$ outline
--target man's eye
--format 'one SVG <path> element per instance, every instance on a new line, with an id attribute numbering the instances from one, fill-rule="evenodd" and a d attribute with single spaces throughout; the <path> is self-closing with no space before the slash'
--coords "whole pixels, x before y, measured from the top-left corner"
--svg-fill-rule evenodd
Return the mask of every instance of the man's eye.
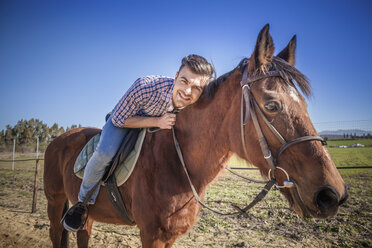
<path id="1" fill-rule="evenodd" d="M 197 90 L 195 91 L 201 92 L 202 90 L 202 88 L 198 86 L 194 86 L 193 85 L 192 90 Z"/>

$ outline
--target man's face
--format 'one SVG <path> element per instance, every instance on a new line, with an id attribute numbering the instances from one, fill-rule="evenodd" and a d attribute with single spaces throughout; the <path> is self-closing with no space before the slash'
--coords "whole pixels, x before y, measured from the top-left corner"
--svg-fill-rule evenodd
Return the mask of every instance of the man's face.
<path id="1" fill-rule="evenodd" d="M 180 71 L 176 73 L 172 95 L 173 106 L 176 108 L 183 108 L 194 103 L 198 100 L 201 95 L 203 90 L 203 86 L 208 82 L 209 78 L 206 76 L 199 75 L 192 72 L 188 67 L 189 66 L 184 66 Z"/>

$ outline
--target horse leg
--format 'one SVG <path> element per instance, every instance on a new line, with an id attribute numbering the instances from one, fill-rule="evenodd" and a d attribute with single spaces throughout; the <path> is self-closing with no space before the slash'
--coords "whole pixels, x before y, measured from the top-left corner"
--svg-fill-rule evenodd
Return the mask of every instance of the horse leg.
<path id="1" fill-rule="evenodd" d="M 77 242 L 78 248 L 84 248 L 88 247 L 88 244 L 91 233 L 94 220 L 88 217 L 87 221 L 84 227 L 84 229 L 78 231 L 77 234 Z"/>
<path id="2" fill-rule="evenodd" d="M 48 208 L 47 206 L 48 215 L 50 222 L 50 238 L 52 242 L 53 246 L 53 248 L 66 248 L 69 246 L 68 243 L 68 233 L 63 227 L 63 226 L 60 222 L 63 215 L 67 210 L 68 208 L 68 201 L 66 197 L 65 196 L 61 196 L 57 198 L 56 199 L 55 197 L 53 201 L 49 199 L 48 200 Z"/>

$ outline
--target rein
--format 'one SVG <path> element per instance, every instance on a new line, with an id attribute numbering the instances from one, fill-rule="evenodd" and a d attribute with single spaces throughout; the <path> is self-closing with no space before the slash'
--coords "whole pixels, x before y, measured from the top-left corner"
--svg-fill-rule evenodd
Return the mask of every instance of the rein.
<path id="1" fill-rule="evenodd" d="M 195 198 L 200 205 L 215 213 L 222 215 L 236 215 L 245 213 L 263 199 L 274 184 L 278 188 L 287 188 L 292 189 L 297 202 L 301 208 L 304 216 L 315 211 L 307 208 L 303 202 L 295 184 L 290 178 L 289 174 L 281 167 L 278 166 L 277 161 L 279 161 L 280 155 L 288 148 L 299 143 L 310 141 L 321 141 L 322 145 L 326 144 L 325 140 L 319 136 L 304 136 L 287 142 L 272 124 L 268 120 L 258 105 L 250 89 L 254 82 L 270 77 L 281 77 L 286 80 L 279 71 L 272 71 L 253 77 L 248 77 L 248 66 L 246 66 L 244 70 L 241 83 L 242 90 L 241 111 L 241 134 L 243 150 L 247 159 L 249 158 L 246 146 L 244 132 L 244 127 L 248 122 L 251 116 L 255 128 L 262 153 L 268 165 L 269 169 L 268 176 L 269 180 L 261 191 L 252 202 L 242 209 L 235 205 L 232 206 L 240 211 L 229 213 L 223 213 L 206 206 L 201 200 L 192 182 L 185 164 L 181 150 L 178 141 L 177 141 L 174 128 L 172 128 L 173 137 L 176 149 L 180 160 Z M 280 142 L 282 145 L 274 159 L 265 137 L 262 132 L 262 130 L 257 117 L 257 112 L 264 122 Z M 275 175 L 276 170 L 282 171 L 286 176 L 287 180 L 283 181 L 282 185 L 278 185 Z M 247 179 L 253 181 L 253 180 L 246 178 Z"/>
<path id="2" fill-rule="evenodd" d="M 201 200 L 191 180 L 190 176 L 186 167 L 180 147 L 177 139 L 175 133 L 174 128 L 172 128 L 173 137 L 176 149 L 177 152 L 181 163 L 188 180 L 190 186 L 192 190 L 194 196 L 197 202 L 202 206 L 206 208 L 211 211 L 220 215 L 236 215 L 244 213 L 249 209 L 251 208 L 264 198 L 272 186 L 274 185 L 275 181 L 273 180 L 268 181 L 264 187 L 264 188 L 248 206 L 243 209 L 242 209 L 235 205 L 232 206 L 236 208 L 240 211 L 238 211 L 230 213 L 223 213 L 209 207 L 204 203 Z"/>

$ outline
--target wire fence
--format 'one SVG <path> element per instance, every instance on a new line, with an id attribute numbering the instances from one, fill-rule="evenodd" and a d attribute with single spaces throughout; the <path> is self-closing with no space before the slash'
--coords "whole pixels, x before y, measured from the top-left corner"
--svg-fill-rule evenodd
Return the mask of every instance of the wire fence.
<path id="1" fill-rule="evenodd" d="M 367 136 L 369 133 L 372 139 L 372 119 L 368 120 L 361 120 L 339 121 L 315 122 L 314 125 L 319 134 L 323 136 L 330 135 L 334 135 L 342 139 L 345 135 L 352 136 L 358 136 L 360 137 Z M 4 147 L 0 147 L 2 152 L 24 153 L 25 148 L 24 145 L 19 145 L 14 139 L 12 144 L 8 144 Z M 29 145 L 27 150 L 31 151 L 37 155 L 38 152 L 43 153 L 47 146 L 47 144 L 43 143 L 39 143 L 38 137 L 34 137 L 34 143 Z"/>
<path id="2" fill-rule="evenodd" d="M 354 137 L 372 138 L 372 120 L 353 120 L 349 121 L 337 121 L 321 122 L 313 123 L 318 132 L 322 136 L 326 136 L 330 138 L 340 139 Z M 7 152 L 2 152 L 0 158 L 0 163 L 12 163 L 12 169 L 14 170 L 15 165 L 14 164 L 18 162 L 27 162 L 31 161 L 44 160 L 43 156 L 43 152 L 39 148 L 39 144 L 38 139 L 39 138 L 35 137 L 35 143 L 30 145 L 31 149 L 33 146 L 35 152 L 27 153 L 22 153 L 22 149 L 17 146 L 15 140 L 13 141 L 12 149 Z M 338 167 L 339 169 L 352 168 L 359 168 L 361 167 Z M 361 168 L 370 168 L 367 165 Z M 24 157 L 21 159 L 16 159 L 16 157 Z M 247 169 L 256 169 L 254 168 L 244 168 Z M 230 164 L 234 167 L 234 163 Z M 12 157 L 12 159 L 8 158 Z M 237 169 L 241 169 L 240 167 Z"/>
<path id="3" fill-rule="evenodd" d="M 42 161 L 45 159 L 43 158 L 37 158 L 33 159 L 19 159 L 15 160 L 5 159 L 0 159 L 0 162 L 10 163 L 17 162 L 34 161 Z M 346 166 L 348 167 L 342 166 L 344 167 L 335 167 L 338 169 L 361 169 L 372 168 L 372 166 Z M 230 169 L 237 170 L 258 170 L 258 168 L 254 167 L 230 167 Z M 14 171 L 14 168 L 13 169 Z"/>

